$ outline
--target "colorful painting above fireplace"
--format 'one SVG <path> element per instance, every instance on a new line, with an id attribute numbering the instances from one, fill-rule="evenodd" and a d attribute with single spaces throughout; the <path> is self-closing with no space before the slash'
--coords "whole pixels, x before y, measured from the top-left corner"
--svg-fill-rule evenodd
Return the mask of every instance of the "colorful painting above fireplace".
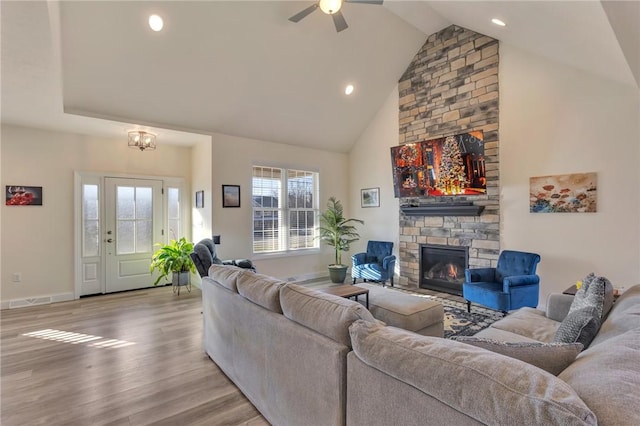
<path id="1" fill-rule="evenodd" d="M 530 177 L 530 213 L 589 213 L 597 211 L 597 173 L 579 173 L 577 174 L 570 174 L 550 176 L 534 177 Z"/>
<path id="2" fill-rule="evenodd" d="M 486 180 L 484 150 L 484 139 L 483 130 L 466 133 L 392 147 L 391 152 L 395 197 L 442 196 L 477 195 L 486 194 Z"/>

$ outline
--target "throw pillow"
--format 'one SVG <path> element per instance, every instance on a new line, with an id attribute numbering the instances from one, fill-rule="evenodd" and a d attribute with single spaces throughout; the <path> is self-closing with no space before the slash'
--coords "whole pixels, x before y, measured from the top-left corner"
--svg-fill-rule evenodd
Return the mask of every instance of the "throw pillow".
<path id="1" fill-rule="evenodd" d="M 576 356 L 582 351 L 583 347 L 582 343 L 568 343 L 506 342 L 501 342 L 496 340 L 465 336 L 452 337 L 452 339 L 520 360 L 544 370 L 554 375 L 558 375 L 575 360 Z"/>
<path id="2" fill-rule="evenodd" d="M 576 342 L 581 343 L 587 348 L 599 330 L 600 324 L 600 320 L 597 308 L 592 306 L 588 306 L 570 312 L 560 325 L 553 340 L 555 342 L 572 343 Z"/>
<path id="3" fill-rule="evenodd" d="M 607 314 L 611 307 L 613 302 L 613 287 L 608 279 L 604 277 L 597 276 L 592 272 L 584 278 L 582 286 L 576 293 L 574 299 L 570 308 L 569 313 L 590 306 L 596 307 L 599 319 L 601 319 Z"/>

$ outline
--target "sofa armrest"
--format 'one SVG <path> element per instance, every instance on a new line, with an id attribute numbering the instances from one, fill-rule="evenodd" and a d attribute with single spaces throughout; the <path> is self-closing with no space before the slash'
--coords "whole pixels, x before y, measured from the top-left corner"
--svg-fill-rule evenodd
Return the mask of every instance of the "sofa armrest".
<path id="1" fill-rule="evenodd" d="M 352 259 L 353 265 L 358 265 L 366 263 L 365 261 L 366 255 L 366 253 L 358 253 L 353 255 L 352 254 Z"/>
<path id="2" fill-rule="evenodd" d="M 552 293 L 547 297 L 546 316 L 548 318 L 560 322 L 562 322 L 567 315 L 574 298 L 574 296 L 565 294 L 556 293 Z"/>
<path id="3" fill-rule="evenodd" d="M 383 260 L 382 266 L 384 270 L 389 270 L 389 269 L 394 267 L 396 260 L 396 256 L 394 255 L 389 255 L 391 256 L 386 256 Z"/>
<path id="4" fill-rule="evenodd" d="M 465 277 L 467 282 L 490 282 L 494 281 L 495 275 L 495 268 L 476 268 L 472 269 L 465 269 Z"/>

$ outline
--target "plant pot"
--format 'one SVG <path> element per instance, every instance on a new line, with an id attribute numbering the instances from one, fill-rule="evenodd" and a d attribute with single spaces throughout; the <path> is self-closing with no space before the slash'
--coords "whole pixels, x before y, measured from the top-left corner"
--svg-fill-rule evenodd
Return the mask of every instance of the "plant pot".
<path id="1" fill-rule="evenodd" d="M 184 271 L 182 272 L 173 272 L 172 281 L 173 286 L 180 286 L 189 285 L 190 283 L 190 272 L 188 271 Z"/>
<path id="2" fill-rule="evenodd" d="M 328 269 L 329 269 L 329 274 L 330 278 L 333 283 L 344 283 L 346 277 L 348 266 L 344 265 L 330 265 Z"/>

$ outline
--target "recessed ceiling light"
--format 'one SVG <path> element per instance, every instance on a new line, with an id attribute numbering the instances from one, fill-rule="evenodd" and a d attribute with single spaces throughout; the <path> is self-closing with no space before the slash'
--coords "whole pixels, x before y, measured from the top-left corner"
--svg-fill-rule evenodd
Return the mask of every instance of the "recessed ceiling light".
<path id="1" fill-rule="evenodd" d="M 157 32 L 162 30 L 163 26 L 163 19 L 158 15 L 153 14 L 149 18 L 149 25 L 152 30 Z"/>
<path id="2" fill-rule="evenodd" d="M 352 94 L 354 90 L 354 86 L 350 84 L 346 86 L 345 90 L 345 94 L 348 95 Z"/>
<path id="3" fill-rule="evenodd" d="M 499 26 L 506 26 L 506 23 L 503 21 L 497 18 L 494 18 L 490 21 L 493 23 Z"/>

